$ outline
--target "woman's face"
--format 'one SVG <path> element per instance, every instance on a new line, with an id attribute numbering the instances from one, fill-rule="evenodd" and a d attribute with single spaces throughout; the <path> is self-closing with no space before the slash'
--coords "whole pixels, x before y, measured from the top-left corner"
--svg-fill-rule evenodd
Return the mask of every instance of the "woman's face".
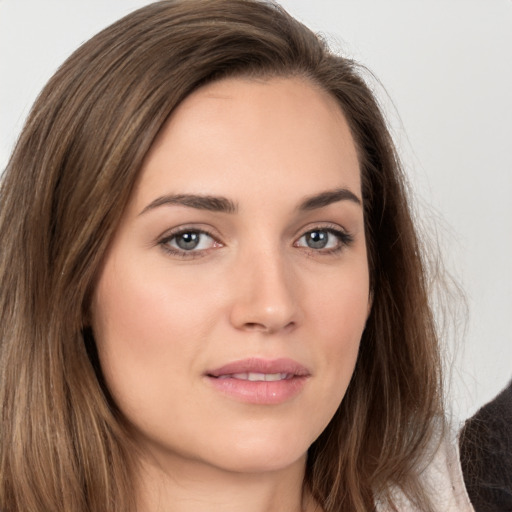
<path id="1" fill-rule="evenodd" d="M 92 322 L 103 374 L 113 398 L 133 428 L 138 446 L 170 465 L 201 464 L 232 471 L 272 471 L 303 463 L 307 449 L 329 422 L 343 398 L 352 375 L 369 307 L 369 283 L 358 158 L 348 126 L 334 99 L 302 79 L 228 79 L 205 86 L 188 97 L 173 114 L 146 157 L 140 177 L 102 267 L 93 298 Z"/>

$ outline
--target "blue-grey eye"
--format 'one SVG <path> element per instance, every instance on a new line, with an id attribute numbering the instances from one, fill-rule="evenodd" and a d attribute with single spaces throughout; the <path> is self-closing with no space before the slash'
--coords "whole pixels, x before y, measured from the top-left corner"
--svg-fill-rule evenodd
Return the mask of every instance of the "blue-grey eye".
<path id="1" fill-rule="evenodd" d="M 176 245 L 181 249 L 186 250 L 190 250 L 194 249 L 199 245 L 200 241 L 200 234 L 196 232 L 186 232 L 175 236 Z"/>
<path id="2" fill-rule="evenodd" d="M 205 232 L 194 230 L 189 230 L 178 233 L 169 238 L 166 243 L 172 248 L 184 251 L 204 250 L 213 246 L 215 242 L 213 238 Z"/>
<path id="3" fill-rule="evenodd" d="M 333 235 L 326 231 L 316 230 L 308 233 L 304 235 L 307 246 L 314 249 L 323 249 L 328 245 L 330 236 L 333 237 Z"/>
<path id="4" fill-rule="evenodd" d="M 350 242 L 350 236 L 340 231 L 329 228 L 322 229 L 318 228 L 319 229 L 313 229 L 307 232 L 296 242 L 296 246 L 317 250 L 330 249 L 335 249 L 340 248 Z"/>

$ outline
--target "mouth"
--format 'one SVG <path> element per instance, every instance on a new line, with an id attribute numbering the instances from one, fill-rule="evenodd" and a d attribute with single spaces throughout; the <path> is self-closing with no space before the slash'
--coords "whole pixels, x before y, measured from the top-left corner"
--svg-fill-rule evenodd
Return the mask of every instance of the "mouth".
<path id="1" fill-rule="evenodd" d="M 286 380 L 294 377 L 294 374 L 282 373 L 274 373 L 270 374 L 250 372 L 246 372 L 244 373 L 240 373 L 221 375 L 215 378 L 223 379 L 227 379 L 229 378 L 254 382 L 273 382 L 282 380 Z"/>
<path id="2" fill-rule="evenodd" d="M 293 360 L 287 359 L 266 360 L 255 358 L 251 358 L 230 363 L 214 370 L 209 371 L 204 375 L 212 388 L 231 399 L 247 403 L 262 405 L 274 405 L 286 402 L 300 394 L 311 374 L 307 368 Z"/>

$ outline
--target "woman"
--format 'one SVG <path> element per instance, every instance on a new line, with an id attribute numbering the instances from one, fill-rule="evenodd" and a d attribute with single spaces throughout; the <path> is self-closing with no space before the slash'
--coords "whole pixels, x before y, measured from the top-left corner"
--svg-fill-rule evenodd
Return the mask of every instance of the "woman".
<path id="1" fill-rule="evenodd" d="M 314 34 L 273 4 L 240 0 L 197 0 L 153 3 L 111 26 L 78 49 L 51 79 L 34 106 L 5 173 L 1 191 L 1 283 L 2 433 L 0 510 L 42 510 L 255 510 L 445 510 L 468 507 L 463 490 L 448 486 L 447 502 L 437 505 L 431 472 L 450 476 L 443 449 L 429 466 L 444 434 L 440 364 L 436 334 L 426 291 L 424 264 L 407 203 L 398 159 L 379 108 L 353 62 L 332 54 Z"/>

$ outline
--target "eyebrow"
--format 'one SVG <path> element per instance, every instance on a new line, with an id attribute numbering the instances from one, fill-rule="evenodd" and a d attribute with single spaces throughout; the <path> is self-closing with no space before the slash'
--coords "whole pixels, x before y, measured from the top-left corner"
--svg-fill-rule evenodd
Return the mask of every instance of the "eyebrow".
<path id="1" fill-rule="evenodd" d="M 347 200 L 360 205 L 362 204 L 361 200 L 352 192 L 345 188 L 340 188 L 327 191 L 305 198 L 298 207 L 299 211 L 307 211 L 322 208 L 336 202 Z"/>
<path id="2" fill-rule="evenodd" d="M 148 211 L 164 205 L 178 205 L 203 210 L 226 213 L 236 213 L 238 209 L 236 204 L 232 201 L 223 197 L 206 195 L 186 194 L 179 194 L 175 195 L 165 195 L 157 198 L 144 208 L 139 215 L 146 213 Z"/>
<path id="3" fill-rule="evenodd" d="M 190 194 L 170 194 L 156 198 L 141 211 L 139 215 L 164 205 L 175 205 L 216 212 L 232 214 L 238 212 L 238 205 L 229 199 L 221 196 L 217 196 Z M 325 207 L 333 203 L 345 200 L 361 205 L 361 201 L 354 193 L 347 189 L 342 188 L 326 191 L 307 197 L 298 205 L 298 211 L 308 211 Z"/>

